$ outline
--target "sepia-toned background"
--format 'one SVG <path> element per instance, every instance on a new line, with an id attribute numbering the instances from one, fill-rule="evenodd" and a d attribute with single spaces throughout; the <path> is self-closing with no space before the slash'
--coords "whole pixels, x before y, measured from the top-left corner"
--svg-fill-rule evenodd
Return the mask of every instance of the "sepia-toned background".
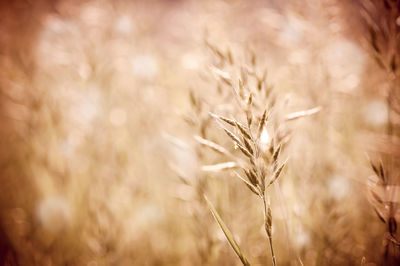
<path id="1" fill-rule="evenodd" d="M 201 150 L 193 135 L 207 137 L 229 149 L 234 150 L 208 112 L 215 112 L 232 119 L 239 111 L 234 98 L 220 92 L 239 87 L 236 73 L 252 73 L 257 79 L 263 75 L 263 88 L 272 90 L 277 103 L 271 111 L 276 119 L 304 110 L 317 110 L 314 114 L 291 120 L 278 128 L 288 136 L 281 157 L 288 162 L 275 186 L 268 188 L 273 215 L 272 236 L 278 265 L 396 265 L 400 259 L 397 231 L 399 192 L 400 118 L 399 49 L 400 9 L 398 1 L 286 0 L 251 1 L 239 0 L 163 0 L 135 1 L 3 0 L 0 6 L 0 265 L 240 265 L 240 261 L 204 202 L 203 193 L 212 201 L 251 265 L 273 265 L 264 230 L 262 204 L 229 170 L 203 167 L 227 161 L 211 152 Z M 384 171 L 375 173 L 369 162 Z"/>

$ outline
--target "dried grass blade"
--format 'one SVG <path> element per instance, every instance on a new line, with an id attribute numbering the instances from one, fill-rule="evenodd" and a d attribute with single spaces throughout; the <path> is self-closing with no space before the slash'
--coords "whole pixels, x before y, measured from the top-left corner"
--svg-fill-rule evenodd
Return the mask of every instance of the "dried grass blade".
<path id="1" fill-rule="evenodd" d="M 258 129 L 258 139 L 261 135 L 261 133 L 264 127 L 266 119 L 267 110 L 265 110 L 260 121 Z"/>
<path id="2" fill-rule="evenodd" d="M 273 156 L 273 162 L 277 162 L 277 160 L 279 156 L 281 149 L 281 145 L 277 146 L 279 147 L 274 151 L 272 158 Z"/>
<path id="3" fill-rule="evenodd" d="M 213 66 L 210 66 L 211 69 L 221 80 L 227 84 L 227 85 L 232 86 L 231 77 L 229 73 L 221 70 Z"/>
<path id="4" fill-rule="evenodd" d="M 236 124 L 234 120 L 223 117 L 224 116 L 217 115 L 213 113 L 209 112 L 209 113 L 213 118 L 221 120 L 232 126 L 236 126 Z"/>
<path id="5" fill-rule="evenodd" d="M 382 201 L 381 197 L 377 196 L 379 195 L 377 194 L 372 190 L 370 190 L 370 193 L 371 195 L 378 203 L 383 204 L 383 199 Z"/>
<path id="6" fill-rule="evenodd" d="M 253 95 L 251 92 L 250 94 L 247 101 L 247 105 L 250 106 L 252 105 L 253 99 Z"/>
<path id="7" fill-rule="evenodd" d="M 219 153 L 229 156 L 231 156 L 231 154 L 223 147 L 217 144 L 216 143 L 209 140 L 203 138 L 199 136 L 195 135 L 194 137 L 196 141 L 203 145 L 204 146 L 208 147 L 213 150 Z"/>
<path id="8" fill-rule="evenodd" d="M 177 165 L 170 163 L 169 162 L 169 167 L 177 176 L 182 183 L 186 185 L 192 186 L 191 182 L 189 181 L 190 179 L 182 173 L 182 171 Z"/>
<path id="9" fill-rule="evenodd" d="M 376 207 L 374 207 L 374 210 L 380 220 L 384 223 L 386 223 L 385 219 L 381 213 L 380 213 Z"/>
<path id="10" fill-rule="evenodd" d="M 227 129 L 223 127 L 223 129 L 228 136 L 236 143 L 239 145 L 243 145 L 242 144 L 239 138 L 233 133 Z"/>
<path id="11" fill-rule="evenodd" d="M 237 146 L 244 155 L 251 159 L 253 158 L 252 154 L 243 146 L 241 144 L 237 144 Z"/>
<path id="12" fill-rule="evenodd" d="M 215 172 L 217 172 L 230 169 L 237 168 L 238 166 L 238 164 L 234 162 L 224 162 L 226 163 L 222 163 L 211 165 L 205 165 L 201 167 L 202 171 Z"/>
<path id="13" fill-rule="evenodd" d="M 213 205 L 207 197 L 205 194 L 204 197 L 211 212 L 213 216 L 219 225 L 226 237 L 231 246 L 241 261 L 245 266 L 249 266 L 250 264 L 243 254 L 243 253 L 240 249 L 233 236 L 233 235 L 225 224 Z"/>
<path id="14" fill-rule="evenodd" d="M 246 184 L 249 189 L 258 196 L 260 196 L 259 192 L 256 187 L 256 186 L 253 185 L 242 177 L 235 171 L 234 174 L 235 172 L 236 177 L 237 177 Z"/>
<path id="15" fill-rule="evenodd" d="M 380 174 L 377 168 L 370 159 L 369 161 L 371 166 L 373 170 L 378 177 L 380 176 Z"/>
<path id="16" fill-rule="evenodd" d="M 379 166 L 379 170 L 380 176 L 384 183 L 385 183 L 386 177 L 385 179 L 385 174 L 382 161 L 381 161 Z"/>
<path id="17" fill-rule="evenodd" d="M 227 50 L 227 54 L 226 57 L 227 57 L 230 64 L 232 65 L 234 62 L 233 56 L 230 48 L 228 46 Z"/>
<path id="18" fill-rule="evenodd" d="M 246 148 L 252 155 L 254 155 L 254 151 L 250 144 L 246 138 L 243 138 L 243 141 Z"/>
<path id="19" fill-rule="evenodd" d="M 236 121 L 235 120 L 235 124 L 236 126 L 243 135 L 246 138 L 250 140 L 251 140 L 251 137 L 248 131 L 243 125 Z"/>
<path id="20" fill-rule="evenodd" d="M 270 182 L 267 187 L 268 187 L 274 183 L 279 177 L 282 171 L 286 164 L 286 162 L 284 162 L 274 173 L 272 178 Z"/>
<path id="21" fill-rule="evenodd" d="M 256 176 L 253 171 L 253 170 L 250 169 L 250 170 L 243 169 L 245 173 L 248 178 L 248 180 L 255 186 L 258 184 L 258 180 Z"/>
<path id="22" fill-rule="evenodd" d="M 210 48 L 215 54 L 219 56 L 221 60 L 225 60 L 225 56 L 223 52 L 222 51 L 221 52 L 219 48 L 212 44 L 207 40 L 205 40 L 205 42 L 206 46 Z"/>
<path id="23" fill-rule="evenodd" d="M 296 112 L 289 114 L 285 117 L 285 120 L 288 121 L 294 120 L 300 118 L 307 116 L 313 115 L 313 114 L 317 113 L 323 109 L 321 108 L 323 107 L 320 106 L 310 109 Z"/>

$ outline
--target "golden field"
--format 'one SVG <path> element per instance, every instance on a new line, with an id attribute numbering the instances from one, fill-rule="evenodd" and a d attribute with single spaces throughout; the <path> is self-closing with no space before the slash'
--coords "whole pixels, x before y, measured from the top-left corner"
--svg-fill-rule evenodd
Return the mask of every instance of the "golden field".
<path id="1" fill-rule="evenodd" d="M 362 1 L 316 0 L 300 1 L 188 0 L 110 1 L 100 0 L 16 1 L 0 1 L 0 265 L 340 265 L 398 265 L 400 261 L 400 237 L 397 229 L 399 194 L 400 108 L 399 65 L 400 61 L 400 8 L 396 1 Z"/>

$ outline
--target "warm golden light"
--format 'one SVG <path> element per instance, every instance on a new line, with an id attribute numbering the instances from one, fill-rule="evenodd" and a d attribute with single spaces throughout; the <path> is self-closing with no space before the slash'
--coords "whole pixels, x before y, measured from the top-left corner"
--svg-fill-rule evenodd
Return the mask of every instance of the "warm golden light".
<path id="1" fill-rule="evenodd" d="M 134 1 L 4 0 L 0 5 L 0 265 L 251 265 L 400 265 L 399 204 L 400 107 L 399 58 L 400 9 L 394 0 L 325 1 L 165 0 Z"/>

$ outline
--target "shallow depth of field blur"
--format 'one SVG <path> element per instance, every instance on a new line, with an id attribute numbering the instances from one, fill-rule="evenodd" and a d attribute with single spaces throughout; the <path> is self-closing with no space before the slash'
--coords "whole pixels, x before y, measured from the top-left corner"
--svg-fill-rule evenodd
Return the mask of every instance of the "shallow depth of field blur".
<path id="1" fill-rule="evenodd" d="M 256 63 L 255 71 L 261 76 L 266 69 L 266 86 L 272 86 L 278 104 L 273 114 L 283 117 L 294 112 L 316 108 L 317 113 L 284 123 L 290 138 L 280 156 L 288 162 L 276 184 L 268 189 L 273 216 L 272 234 L 277 265 L 397 265 L 400 251 L 396 236 L 400 214 L 395 211 L 400 198 L 396 188 L 399 177 L 399 117 L 394 107 L 399 96 L 397 66 L 400 62 L 398 36 L 389 42 L 378 34 L 382 16 L 390 22 L 388 27 L 397 34 L 400 21 L 395 10 L 388 10 L 395 1 L 361 1 L 310 0 L 306 1 L 184 0 L 117 1 L 19 0 L 0 3 L 0 265 L 241 265 L 240 261 L 203 200 L 202 192 L 211 200 L 251 265 L 272 265 L 270 249 L 265 235 L 262 204 L 230 170 L 210 171 L 202 165 L 222 163 L 211 151 L 197 152 L 201 148 L 192 136 L 200 134 L 198 122 L 203 118 L 193 106 L 194 99 L 204 99 L 209 109 L 201 111 L 204 117 L 209 110 L 233 119 L 238 107 L 234 98 L 219 99 L 218 89 L 230 90 L 216 73 L 225 78 L 218 52 L 229 53 L 234 61 L 227 71 L 238 71 Z M 206 136 L 227 148 L 233 149 L 214 119 L 210 118 Z M 382 186 L 369 162 L 382 165 L 391 185 Z M 238 80 L 233 74 L 231 86 L 237 88 Z"/>

